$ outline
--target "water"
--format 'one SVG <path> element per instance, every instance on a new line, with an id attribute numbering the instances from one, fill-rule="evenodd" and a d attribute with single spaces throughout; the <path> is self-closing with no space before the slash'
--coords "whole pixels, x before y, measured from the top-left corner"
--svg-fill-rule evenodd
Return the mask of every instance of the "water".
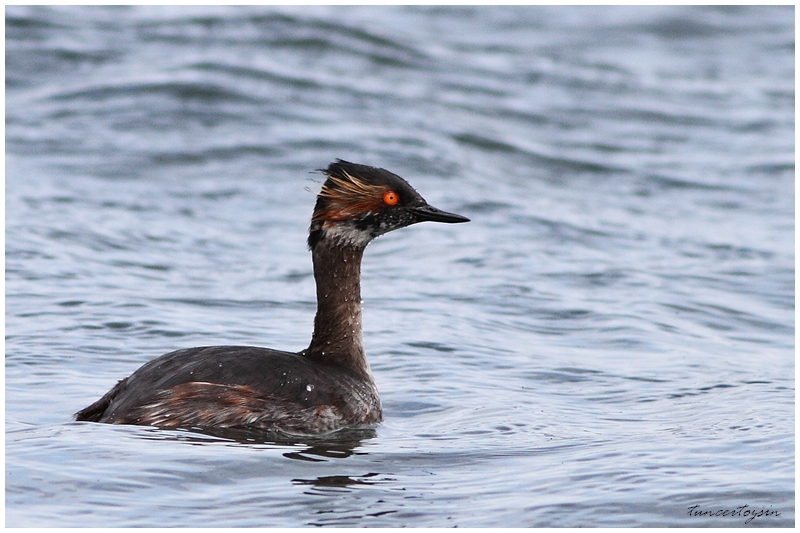
<path id="1" fill-rule="evenodd" d="M 7 7 L 6 17 L 6 524 L 10 526 L 744 526 L 753 511 L 768 510 L 747 525 L 794 525 L 794 8 L 773 8 L 337 8 L 61 8 Z M 384 404 L 385 422 L 375 429 L 302 442 L 257 442 L 146 428 L 71 422 L 71 417 L 144 362 L 179 347 L 243 343 L 297 351 L 308 344 L 315 308 L 313 279 L 304 239 L 321 175 L 308 173 L 338 158 L 385 167 L 407 178 L 433 205 L 471 217 L 465 225 L 423 224 L 381 237 L 367 249 L 363 271 L 365 343 Z"/>

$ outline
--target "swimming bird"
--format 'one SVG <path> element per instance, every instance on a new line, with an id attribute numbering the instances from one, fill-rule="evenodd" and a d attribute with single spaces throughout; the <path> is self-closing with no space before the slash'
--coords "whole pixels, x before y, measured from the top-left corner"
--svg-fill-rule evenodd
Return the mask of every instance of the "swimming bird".
<path id="1" fill-rule="evenodd" d="M 316 199 L 307 242 L 311 253 L 316 284 L 317 308 L 310 346 L 296 353 L 249 346 L 211 346 L 178 350 L 152 360 L 118 383 L 101 398 L 75 415 L 75 420 L 117 424 L 149 425 L 164 428 L 192 428 L 211 431 L 228 429 L 305 435 L 322 434 L 348 427 L 370 427 L 382 421 L 381 401 L 363 348 L 360 274 L 363 252 L 370 241 L 387 232 L 425 221 L 452 223 L 468 222 L 468 218 L 432 207 L 402 178 L 384 169 L 337 160 L 322 171 L 327 177 Z"/>

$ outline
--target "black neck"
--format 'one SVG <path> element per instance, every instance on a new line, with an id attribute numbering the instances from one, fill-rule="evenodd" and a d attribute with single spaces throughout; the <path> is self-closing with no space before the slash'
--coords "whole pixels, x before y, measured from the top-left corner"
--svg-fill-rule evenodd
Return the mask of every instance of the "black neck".
<path id="1" fill-rule="evenodd" d="M 342 367 L 372 382 L 372 378 L 362 343 L 362 320 L 360 286 L 360 270 L 364 247 L 345 243 L 338 239 L 320 238 L 312 248 L 312 255 L 317 294 L 317 313 L 315 318 L 314 331 L 310 346 L 304 353 L 309 359 Z"/>

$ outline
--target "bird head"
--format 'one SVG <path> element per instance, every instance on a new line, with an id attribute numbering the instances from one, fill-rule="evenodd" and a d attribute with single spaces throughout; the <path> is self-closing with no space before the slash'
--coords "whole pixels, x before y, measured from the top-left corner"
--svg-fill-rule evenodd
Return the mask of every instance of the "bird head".
<path id="1" fill-rule="evenodd" d="M 468 218 L 441 210 L 429 205 L 404 179 L 384 169 L 337 160 L 321 171 L 328 176 L 317 198 L 309 232 L 308 245 L 312 250 L 321 239 L 339 239 L 342 243 L 363 248 L 373 239 L 387 232 L 424 221 L 453 223 L 468 222 Z"/>

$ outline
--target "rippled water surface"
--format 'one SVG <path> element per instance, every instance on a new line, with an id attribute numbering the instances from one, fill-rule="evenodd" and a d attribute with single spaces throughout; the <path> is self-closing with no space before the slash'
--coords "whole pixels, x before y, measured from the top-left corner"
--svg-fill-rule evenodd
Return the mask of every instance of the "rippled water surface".
<path id="1" fill-rule="evenodd" d="M 6 522 L 10 526 L 571 526 L 609 525 L 728 526 L 794 524 L 794 8 L 756 8 L 82 8 L 8 7 L 6 13 Z M 72 422 L 70 417 L 143 363 L 175 348 L 219 344 L 251 344 L 298 351 L 309 341 L 315 307 L 313 277 L 304 239 L 321 175 L 309 173 L 336 158 L 382 166 L 407 178 L 433 205 L 471 217 L 466 225 L 421 224 L 380 238 L 368 248 L 363 267 L 365 343 L 384 404 L 385 422 L 377 428 L 300 442 L 258 442 L 147 428 Z"/>

